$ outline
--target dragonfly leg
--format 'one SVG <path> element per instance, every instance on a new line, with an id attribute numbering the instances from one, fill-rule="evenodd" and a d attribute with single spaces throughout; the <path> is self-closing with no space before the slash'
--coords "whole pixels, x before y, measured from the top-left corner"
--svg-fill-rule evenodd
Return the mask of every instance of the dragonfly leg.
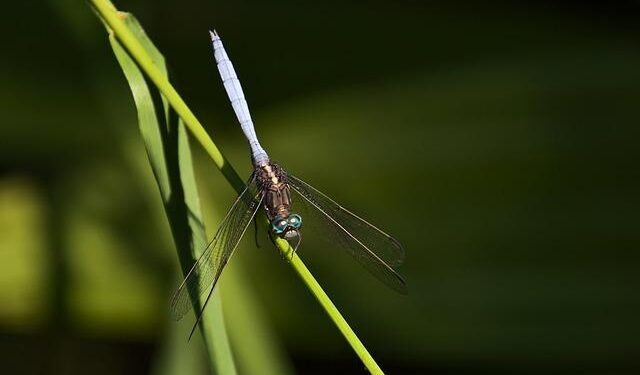
<path id="1" fill-rule="evenodd" d="M 300 231 L 297 231 L 297 234 L 298 240 L 295 246 L 291 252 L 288 261 L 290 262 L 293 258 L 298 248 L 301 243 L 302 239 L 302 235 Z"/>

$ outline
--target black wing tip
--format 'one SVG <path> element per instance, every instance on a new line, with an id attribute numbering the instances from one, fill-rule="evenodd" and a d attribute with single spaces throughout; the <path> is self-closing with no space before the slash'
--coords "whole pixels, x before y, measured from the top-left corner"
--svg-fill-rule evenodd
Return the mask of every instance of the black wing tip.
<path id="1" fill-rule="evenodd" d="M 193 326 L 191 330 L 188 338 L 188 342 L 190 342 L 198 326 L 198 322 L 199 324 L 198 320 Z"/>
<path id="2" fill-rule="evenodd" d="M 392 289 L 398 293 L 402 295 L 409 295 L 408 290 L 406 282 L 399 276 L 397 276 L 398 280 L 397 279 L 398 283 L 397 284 L 393 284 Z"/>

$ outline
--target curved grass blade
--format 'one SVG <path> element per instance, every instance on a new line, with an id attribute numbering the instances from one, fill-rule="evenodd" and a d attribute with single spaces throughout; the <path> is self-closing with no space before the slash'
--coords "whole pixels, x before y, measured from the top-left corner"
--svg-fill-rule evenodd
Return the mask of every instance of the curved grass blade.
<path id="1" fill-rule="evenodd" d="M 160 191 L 182 267 L 184 271 L 192 264 L 199 251 L 207 244 L 191 157 L 191 153 L 186 131 L 183 125 L 173 113 L 163 97 L 155 90 L 150 90 L 144 76 L 137 65 L 111 33 L 109 39 L 115 55 L 122 68 L 132 91 L 138 114 L 139 126 L 152 169 Z M 235 374 L 236 370 L 226 333 L 219 298 L 216 293 L 214 297 L 216 303 L 212 304 L 203 323 L 201 330 L 209 359 L 209 369 L 216 374 Z M 121 13 L 127 26 L 139 39 L 157 66 L 166 74 L 166 68 L 162 56 L 147 37 L 137 21 L 130 15 Z M 193 303 L 199 305 L 200 301 L 194 298 Z"/>

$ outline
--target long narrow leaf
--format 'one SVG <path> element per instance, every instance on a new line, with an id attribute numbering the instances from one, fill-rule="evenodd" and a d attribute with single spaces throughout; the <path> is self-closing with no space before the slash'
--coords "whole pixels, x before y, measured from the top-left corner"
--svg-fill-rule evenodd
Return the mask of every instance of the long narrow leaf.
<path id="1" fill-rule="evenodd" d="M 109 39 L 115 55 L 126 77 L 132 91 L 138 114 L 139 126 L 153 172 L 157 181 L 178 253 L 182 269 L 186 273 L 206 244 L 206 238 L 193 169 L 190 147 L 185 128 L 170 108 L 164 98 L 155 90 L 150 90 L 144 76 L 138 67 L 111 32 Z M 212 297 L 200 328 L 209 356 L 209 367 L 216 374 L 235 374 L 236 370 L 225 329 L 219 297 L 217 293 Z M 121 13 L 127 26 L 142 44 L 152 58 L 155 65 L 167 74 L 163 57 L 151 42 L 133 16 Z M 194 305 L 198 308 L 200 301 L 194 300 Z"/>

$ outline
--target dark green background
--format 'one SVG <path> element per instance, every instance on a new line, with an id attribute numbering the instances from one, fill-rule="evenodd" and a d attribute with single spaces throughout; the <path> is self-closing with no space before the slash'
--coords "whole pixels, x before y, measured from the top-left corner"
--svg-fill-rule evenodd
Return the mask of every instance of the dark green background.
<path id="1" fill-rule="evenodd" d="M 640 278 L 638 256 L 640 238 L 638 185 L 640 82 L 640 6 L 638 2 L 437 3 L 433 2 L 155 1 L 116 1 L 118 8 L 133 12 L 167 59 L 176 87 L 219 145 L 245 177 L 250 171 L 248 151 L 215 69 L 207 29 L 218 29 L 243 83 L 259 136 L 272 158 L 391 233 L 406 246 L 407 260 L 401 271 L 409 284 L 409 297 L 396 296 L 331 247 L 307 242 L 300 253 L 383 368 L 397 374 L 555 373 L 630 374 L 640 372 Z M 0 78 L 0 373 L 166 374 L 199 372 L 190 359 L 171 363 L 176 351 L 191 359 L 201 349 L 198 341 L 185 343 L 190 323 L 169 323 L 167 302 L 177 283 L 176 258 L 159 197 L 137 131 L 135 111 L 126 82 L 110 50 L 104 30 L 85 2 L 53 1 L 3 3 Z M 308 292 L 262 236 L 259 251 L 248 238 L 233 261 L 222 289 L 230 332 L 242 332 L 242 307 L 254 309 L 283 355 L 297 373 L 362 373 L 360 363 Z M 198 145 L 194 144 L 205 213 L 211 233 L 233 199 L 233 192 Z M 238 286 L 242 284 L 253 305 L 233 303 Z M 244 331 L 234 342 L 240 352 L 253 333 Z"/>

